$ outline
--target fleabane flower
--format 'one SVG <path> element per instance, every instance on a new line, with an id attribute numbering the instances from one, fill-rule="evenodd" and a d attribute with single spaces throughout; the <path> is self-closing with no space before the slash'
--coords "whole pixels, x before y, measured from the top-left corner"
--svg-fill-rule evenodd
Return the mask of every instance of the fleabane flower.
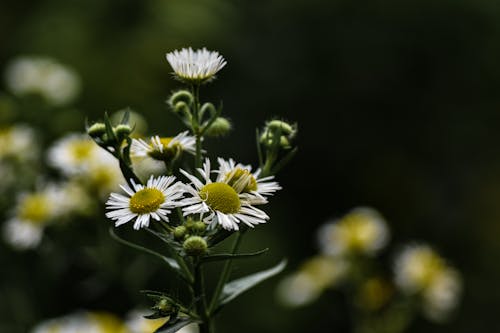
<path id="1" fill-rule="evenodd" d="M 160 161 L 171 161 L 177 158 L 185 151 L 191 154 L 195 154 L 195 144 L 196 140 L 194 136 L 188 135 L 188 130 L 173 137 L 164 137 L 154 136 L 150 138 L 148 143 L 142 139 L 133 139 L 131 149 L 131 155 L 134 157 L 148 157 Z"/>
<path id="2" fill-rule="evenodd" d="M 219 169 L 215 171 L 218 175 L 217 178 L 217 182 L 225 183 L 236 189 L 234 190 L 242 195 L 255 197 L 254 204 L 258 203 L 259 198 L 265 204 L 267 201 L 266 197 L 272 195 L 281 188 L 277 182 L 273 181 L 274 176 L 259 178 L 261 170 L 259 169 L 254 173 L 252 173 L 252 167 L 248 165 L 244 165 L 240 163 L 236 163 L 233 159 L 225 160 L 218 157 Z"/>
<path id="3" fill-rule="evenodd" d="M 37 157 L 39 149 L 33 129 L 31 127 L 24 125 L 17 125 L 6 128 L 0 129 L 0 159 L 13 158 L 23 161 L 35 158 Z"/>
<path id="4" fill-rule="evenodd" d="M 184 48 L 166 54 L 166 57 L 174 72 L 179 79 L 191 83 L 201 83 L 206 82 L 214 78 L 215 74 L 227 64 L 225 60 L 217 51 L 210 51 L 205 48 L 196 50 L 195 51 L 191 48 Z"/>
<path id="5" fill-rule="evenodd" d="M 48 320 L 47 320 L 39 324 L 32 329 L 30 333 L 81 333 L 85 332 L 92 333 L 128 333 L 128 331 L 123 323 L 118 318 L 111 314 L 99 312 L 78 312 L 64 316 Z"/>
<path id="6" fill-rule="evenodd" d="M 384 219 L 378 212 L 373 209 L 365 207 L 360 207 L 353 210 L 339 220 L 328 223 L 324 225 L 319 229 L 318 236 L 319 244 L 322 252 L 327 255 L 346 255 L 355 253 L 368 255 L 372 255 L 383 248 L 387 243 L 389 239 L 389 229 Z"/>
<path id="7" fill-rule="evenodd" d="M 196 177 L 183 170 L 180 171 L 191 181 L 191 185 L 185 185 L 185 191 L 192 196 L 181 200 L 184 215 L 200 214 L 205 223 L 213 225 L 217 223 L 227 230 L 239 230 L 239 223 L 241 222 L 250 227 L 259 224 L 266 223 L 269 218 L 267 214 L 261 210 L 254 207 L 255 204 L 262 204 L 262 200 L 253 196 L 249 196 L 244 193 L 238 191 L 226 182 L 217 181 L 213 182 L 210 177 L 212 172 L 209 159 L 206 159 L 202 169 L 197 169 L 203 179 L 203 182 Z"/>
<path id="8" fill-rule="evenodd" d="M 120 187 L 126 192 L 127 196 L 121 194 L 111 193 L 105 207 L 109 210 L 106 214 L 107 217 L 115 221 L 115 225 L 118 226 L 134 220 L 134 229 L 138 229 L 149 226 L 151 218 L 158 221 L 162 220 L 168 222 L 168 215 L 171 209 L 179 206 L 179 200 L 183 195 L 183 187 L 179 183 L 175 183 L 175 176 L 164 176 L 156 178 L 151 176 L 145 185 L 137 184 L 131 180 L 133 186 L 123 185 Z"/>
<path id="9" fill-rule="evenodd" d="M 67 212 L 68 200 L 62 188 L 51 183 L 41 190 L 30 193 L 24 193 L 19 196 L 11 218 L 4 224 L 4 237 L 7 242 L 17 249 L 27 249 L 36 247 L 40 242 L 42 238 L 44 228 L 49 224 Z"/>
<path id="10" fill-rule="evenodd" d="M 432 320 L 440 321 L 446 318 L 451 311 L 457 306 L 461 294 L 462 286 L 460 276 L 458 272 L 447 264 L 444 259 L 440 256 L 428 245 L 419 244 L 405 247 L 399 254 L 396 259 L 394 268 L 396 285 L 406 294 L 420 296 L 423 302 L 423 310 L 427 317 Z"/>
<path id="11" fill-rule="evenodd" d="M 20 57 L 12 61 L 8 66 L 6 70 L 6 82 L 7 86 L 11 92 L 17 95 L 22 96 L 30 94 L 35 94 L 39 95 L 52 105 L 57 106 L 65 105 L 73 101 L 77 96 L 81 89 L 81 84 L 79 76 L 73 70 L 66 66 L 59 63 L 53 59 L 42 57 L 31 56 L 27 57 Z"/>
<path id="12" fill-rule="evenodd" d="M 91 164 L 100 162 L 105 159 L 109 159 L 108 154 L 94 143 L 87 135 L 72 133 L 56 141 L 48 150 L 48 163 L 52 166 L 62 171 L 66 175 L 72 176 L 86 171 Z"/>

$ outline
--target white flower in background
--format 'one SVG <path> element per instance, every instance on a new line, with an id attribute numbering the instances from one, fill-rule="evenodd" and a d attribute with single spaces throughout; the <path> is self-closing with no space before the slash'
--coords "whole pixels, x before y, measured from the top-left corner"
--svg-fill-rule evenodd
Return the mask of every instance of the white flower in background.
<path id="1" fill-rule="evenodd" d="M 38 191 L 30 193 L 24 193 L 19 196 L 14 211 L 13 217 L 8 220 L 4 227 L 4 237 L 6 242 L 19 249 L 24 249 L 36 247 L 40 243 L 43 233 L 44 228 L 49 224 L 65 214 L 69 212 L 70 207 L 74 206 L 71 196 L 69 198 L 61 186 L 54 184 L 48 184 L 42 189 Z"/>
<path id="2" fill-rule="evenodd" d="M 31 330 L 31 333 L 129 333 L 121 321 L 113 315 L 105 313 L 85 312 L 79 312 L 69 315 L 45 321 L 39 324 Z"/>
<path id="3" fill-rule="evenodd" d="M 462 287 L 460 276 L 455 270 L 447 265 L 443 258 L 438 255 L 432 248 L 426 245 L 415 245 L 404 248 L 396 259 L 394 268 L 396 285 L 405 293 L 411 295 L 421 295 L 424 304 L 422 304 L 424 312 L 430 319 L 439 321 L 445 319 L 450 312 L 457 306 L 460 298 Z"/>
<path id="4" fill-rule="evenodd" d="M 184 191 L 180 183 L 174 183 L 176 177 L 172 176 L 164 176 L 157 178 L 151 176 L 146 185 L 137 184 L 133 183 L 133 188 L 127 185 L 121 186 L 128 196 L 115 193 L 111 193 L 110 197 L 106 203 L 106 207 L 109 211 L 105 215 L 115 221 L 115 225 L 118 226 L 135 219 L 134 228 L 137 230 L 143 227 L 149 227 L 150 219 L 168 221 L 168 215 L 171 209 L 180 206 L 178 200 L 182 198 Z"/>
<path id="5" fill-rule="evenodd" d="M 195 144 L 196 140 L 194 136 L 188 135 L 188 130 L 173 137 L 167 137 L 163 138 L 156 136 L 150 138 L 149 143 L 141 139 L 133 139 L 131 149 L 131 155 L 134 157 L 149 157 L 161 161 L 170 161 L 178 157 L 181 153 L 185 151 L 191 154 L 195 155 Z"/>
<path id="6" fill-rule="evenodd" d="M 310 259 L 305 262 L 298 271 L 284 278 L 280 283 L 277 290 L 277 296 L 280 302 L 284 305 L 292 307 L 302 306 L 310 303 L 317 299 L 326 288 L 331 287 L 338 283 L 346 275 L 348 264 L 340 258 L 318 256 Z"/>
<path id="7" fill-rule="evenodd" d="M 20 250 L 30 249 L 38 246 L 42 239 L 43 235 L 44 226 L 37 224 L 32 221 L 18 219 L 14 218 L 9 220 L 4 223 L 3 228 L 4 237 L 5 241 L 9 244 L 14 248 Z"/>
<path id="8" fill-rule="evenodd" d="M 194 51 L 192 48 L 184 48 L 179 51 L 177 50 L 167 53 L 166 57 L 177 77 L 181 80 L 191 82 L 199 83 L 208 81 L 214 77 L 214 75 L 226 65 L 225 59 L 217 52 L 213 51 L 209 51 L 205 48 Z"/>
<path id="9" fill-rule="evenodd" d="M 92 163 L 97 163 L 108 154 L 95 144 L 93 140 L 86 135 L 82 134 L 71 133 L 58 140 L 52 145 L 48 151 L 48 163 L 53 167 L 57 168 L 65 174 L 70 176 L 84 172 Z"/>
<path id="10" fill-rule="evenodd" d="M 7 86 L 12 93 L 21 96 L 31 94 L 37 94 L 44 98 L 47 102 L 55 106 L 65 105 L 74 100 L 80 91 L 81 85 L 79 77 L 74 71 L 50 58 L 38 57 L 21 57 L 12 61 L 8 66 L 6 70 L 6 82 Z"/>
<path id="11" fill-rule="evenodd" d="M 6 128 L 0 130 L 0 159 L 9 158 L 15 158 L 21 160 L 25 160 L 32 159 L 38 156 L 39 148 L 35 138 L 34 132 L 32 128 L 26 125 L 18 125 Z"/>
<path id="12" fill-rule="evenodd" d="M 267 202 L 266 197 L 272 195 L 281 188 L 277 182 L 273 181 L 274 176 L 259 178 L 261 170 L 259 169 L 254 173 L 251 172 L 252 168 L 251 166 L 237 163 L 232 159 L 226 160 L 218 157 L 219 169 L 215 171 L 218 175 L 217 182 L 226 183 L 235 189 L 235 191 L 241 194 L 248 194 L 260 198 L 264 204 Z"/>
<path id="13" fill-rule="evenodd" d="M 372 208 L 361 207 L 353 210 L 339 220 L 326 224 L 319 229 L 318 238 L 321 251 L 327 255 L 345 255 L 351 253 L 361 253 L 369 255 L 373 255 L 387 244 L 389 237 L 389 230 L 385 221 L 379 213 Z"/>
<path id="14" fill-rule="evenodd" d="M 149 333 L 153 332 L 163 325 L 166 321 L 166 318 L 152 319 L 148 319 L 143 317 L 149 313 L 143 310 L 133 310 L 127 315 L 126 326 L 129 333 Z M 177 331 L 177 333 L 198 333 L 198 328 L 196 324 L 191 324 L 184 327 Z"/>
<path id="15" fill-rule="evenodd" d="M 184 215 L 201 214 L 204 222 L 213 225 L 217 223 L 227 230 L 239 230 L 240 221 L 250 227 L 259 224 L 266 223 L 269 218 L 267 214 L 261 210 L 252 206 L 255 204 L 261 204 L 262 200 L 238 192 L 232 187 L 226 183 L 222 182 L 212 182 L 210 176 L 212 172 L 209 159 L 206 159 L 202 169 L 197 169 L 204 181 L 203 183 L 197 178 L 183 170 L 180 171 L 191 181 L 191 184 L 185 186 L 185 191 L 193 196 L 180 201 L 183 206 Z M 207 213 L 209 215 L 203 217 Z"/>

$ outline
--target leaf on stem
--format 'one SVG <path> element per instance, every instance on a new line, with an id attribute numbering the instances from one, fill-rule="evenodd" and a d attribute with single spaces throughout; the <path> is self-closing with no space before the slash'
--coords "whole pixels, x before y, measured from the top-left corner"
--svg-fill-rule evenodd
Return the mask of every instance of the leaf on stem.
<path id="1" fill-rule="evenodd" d="M 116 234 L 112 228 L 110 227 L 109 232 L 112 238 L 125 245 L 135 249 L 157 257 L 166 262 L 168 266 L 186 280 L 188 280 L 181 268 L 177 261 L 152 250 L 136 244 L 126 240 L 120 237 Z"/>
<path id="2" fill-rule="evenodd" d="M 202 263 L 221 261 L 228 260 L 242 259 L 254 257 L 261 255 L 265 253 L 270 249 L 266 248 L 259 251 L 248 253 L 240 253 L 236 254 L 226 253 L 210 255 L 204 256 L 201 260 Z"/>
<path id="3" fill-rule="evenodd" d="M 240 278 L 236 280 L 230 282 L 225 285 L 219 299 L 219 306 L 226 304 L 246 291 L 252 288 L 262 282 L 278 274 L 283 271 L 286 266 L 287 262 L 284 258 L 279 264 L 269 269 Z"/>

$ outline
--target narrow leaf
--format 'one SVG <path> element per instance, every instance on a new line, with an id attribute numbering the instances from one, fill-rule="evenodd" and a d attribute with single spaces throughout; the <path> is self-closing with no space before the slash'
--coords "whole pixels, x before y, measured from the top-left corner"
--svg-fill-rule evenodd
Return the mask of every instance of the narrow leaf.
<path id="1" fill-rule="evenodd" d="M 242 259 L 254 257 L 258 256 L 263 254 L 269 250 L 270 249 L 266 248 L 259 251 L 254 252 L 250 253 L 241 253 L 237 254 L 225 253 L 220 254 L 208 255 L 204 257 L 201 259 L 202 263 L 220 261 L 232 259 L 232 260 L 237 259 Z"/>
<path id="2" fill-rule="evenodd" d="M 155 331 L 153 332 L 156 333 L 174 333 L 178 331 L 185 326 L 189 324 L 194 322 L 194 320 L 190 318 L 181 318 L 171 322 L 170 320 L 168 321 Z"/>
<path id="3" fill-rule="evenodd" d="M 110 228 L 109 231 L 112 238 L 125 245 L 135 249 L 157 257 L 166 262 L 169 267 L 179 274 L 182 278 L 186 279 L 177 261 L 171 258 L 165 256 L 157 252 L 136 244 L 128 241 L 120 237 L 116 234 L 112 228 Z"/>
<path id="4" fill-rule="evenodd" d="M 226 304 L 246 291 L 252 288 L 262 282 L 278 274 L 283 271 L 286 266 L 287 262 L 284 258 L 278 265 L 277 265 L 269 269 L 256 273 L 252 274 L 236 280 L 230 282 L 225 285 L 222 292 L 221 296 L 219 300 L 219 306 Z"/>

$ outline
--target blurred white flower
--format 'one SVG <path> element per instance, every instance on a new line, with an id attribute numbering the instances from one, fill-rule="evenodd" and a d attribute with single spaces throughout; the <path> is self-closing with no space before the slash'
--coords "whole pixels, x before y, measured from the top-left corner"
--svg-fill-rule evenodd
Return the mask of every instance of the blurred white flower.
<path id="1" fill-rule="evenodd" d="M 448 315 L 458 304 L 460 298 L 462 287 L 460 275 L 452 268 L 447 265 L 443 258 L 438 255 L 433 249 L 426 245 L 413 245 L 407 247 L 400 252 L 395 261 L 395 280 L 396 284 L 404 293 L 412 295 L 418 295 L 422 297 L 422 305 L 424 312 L 429 319 L 438 321 L 446 319 Z"/>
<path id="2" fill-rule="evenodd" d="M 9 244 L 14 248 L 20 250 L 24 250 L 34 248 L 38 246 L 43 236 L 43 232 L 44 226 L 37 224 L 32 221 L 24 220 L 14 218 L 5 222 L 3 226 L 3 233 L 5 241 Z"/>
<path id="3" fill-rule="evenodd" d="M 278 299 L 284 305 L 292 307 L 302 306 L 310 303 L 317 299 L 326 288 L 332 287 L 339 283 L 347 272 L 348 265 L 343 259 L 336 257 L 317 256 L 310 259 L 305 262 L 298 271 L 288 276 L 281 281 L 278 287 L 277 292 Z"/>
<path id="4" fill-rule="evenodd" d="M 17 125 L 9 127 L 0 130 L 0 159 L 9 158 L 14 158 L 23 161 L 33 159 L 38 156 L 39 149 L 33 129 L 26 125 Z"/>
<path id="5" fill-rule="evenodd" d="M 128 333 L 128 332 L 122 322 L 117 318 L 111 314 L 95 312 L 79 312 L 69 315 L 45 321 L 32 328 L 31 333 Z"/>
<path id="6" fill-rule="evenodd" d="M 80 79 L 76 73 L 71 69 L 50 58 L 38 57 L 20 57 L 11 61 L 6 70 L 6 82 L 7 86 L 12 93 L 21 96 L 31 94 L 37 94 L 44 98 L 47 102 L 55 106 L 65 105 L 74 100 L 80 91 L 81 85 Z"/>
<path id="7" fill-rule="evenodd" d="M 167 53 L 166 57 L 176 75 L 180 80 L 197 83 L 200 83 L 208 81 L 213 78 L 216 73 L 226 65 L 225 59 L 217 52 L 213 51 L 209 51 L 205 48 L 194 51 L 192 48 L 184 48 L 179 51 L 177 50 Z"/>
<path id="8" fill-rule="evenodd" d="M 319 229 L 318 234 L 319 245 L 322 253 L 328 255 L 344 255 L 352 253 L 362 253 L 368 255 L 372 255 L 384 247 L 387 243 L 389 239 L 389 229 L 383 217 L 374 209 L 365 207 L 360 207 L 353 210 L 339 220 L 324 225 Z"/>

